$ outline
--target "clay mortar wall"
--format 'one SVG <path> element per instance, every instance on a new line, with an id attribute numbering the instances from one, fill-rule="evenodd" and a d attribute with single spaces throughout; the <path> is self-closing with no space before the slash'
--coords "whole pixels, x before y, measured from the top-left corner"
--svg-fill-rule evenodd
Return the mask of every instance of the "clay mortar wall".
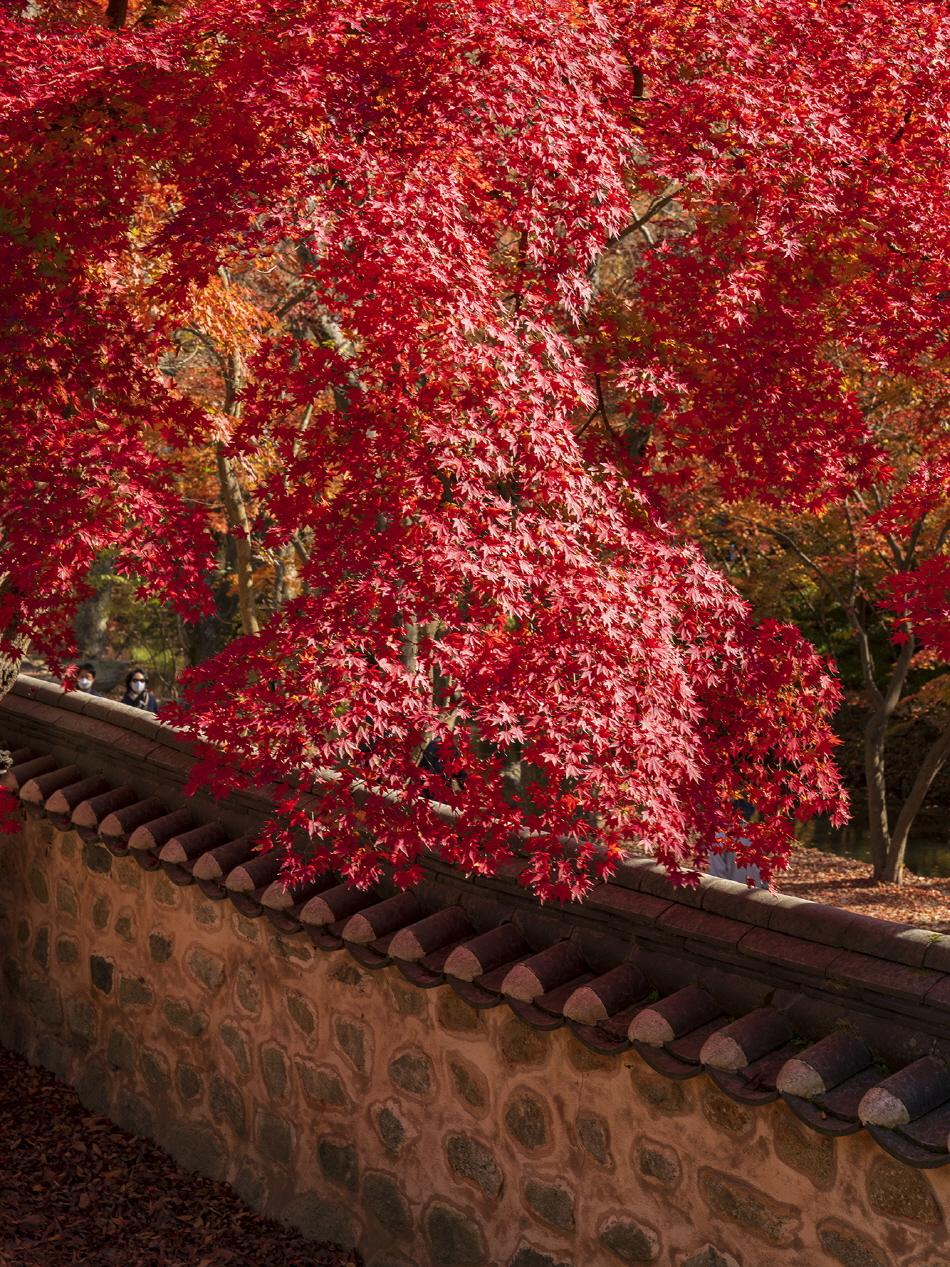
<path id="1" fill-rule="evenodd" d="M 228 901 L 211 902 L 194 886 L 183 888 L 42 818 L 0 843 L 0 1041 L 76 1086 L 85 1104 L 165 1146 L 185 1167 L 232 1183 L 250 1204 L 319 1238 L 359 1245 L 369 1267 L 607 1267 L 644 1262 L 683 1267 L 933 1267 L 949 1262 L 950 1168 L 913 1169 L 883 1152 L 865 1131 L 834 1138 L 807 1129 L 780 1100 L 752 1108 L 724 1095 L 705 1074 L 679 1081 L 654 1072 L 634 1050 L 606 1057 L 587 1048 L 567 1027 L 540 1033 L 502 1007 L 476 1011 L 450 988 L 417 989 L 392 966 L 368 972 L 345 953 L 318 952 L 303 935 L 282 936 L 264 919 L 246 919 Z"/>

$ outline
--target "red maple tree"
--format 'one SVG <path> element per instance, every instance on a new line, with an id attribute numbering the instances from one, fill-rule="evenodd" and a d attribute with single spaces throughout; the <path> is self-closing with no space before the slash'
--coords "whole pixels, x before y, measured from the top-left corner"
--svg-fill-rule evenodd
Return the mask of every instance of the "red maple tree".
<path id="1" fill-rule="evenodd" d="M 281 815 L 266 839 L 286 848 L 292 877 L 330 866 L 361 882 L 388 866 L 410 884 L 426 850 L 482 873 L 527 850 L 526 880 L 543 896 L 578 897 L 634 837 L 681 876 L 727 839 L 768 875 L 786 858 L 796 817 L 844 812 L 828 719 L 839 695 L 832 672 L 791 627 L 755 625 L 734 590 L 664 520 L 664 483 L 697 456 L 719 471 L 724 488 L 811 503 L 839 495 L 877 460 L 828 349 L 887 362 L 934 356 L 943 209 L 934 194 L 943 136 L 940 8 L 834 3 L 599 5 L 572 0 L 372 0 L 343 7 L 320 0 L 197 0 L 166 14 L 112 4 L 101 20 L 65 21 L 54 11 L 0 22 L 0 249 L 10 358 L 1 510 L 4 650 L 13 664 L 26 637 L 52 653 L 66 645 L 66 612 L 97 549 L 121 546 L 128 569 L 194 602 L 199 569 L 188 512 L 172 495 L 176 451 L 202 437 L 234 460 L 268 452 L 255 526 L 272 544 L 299 543 L 301 591 L 265 624 L 192 674 L 183 716 L 216 787 L 242 775 L 277 785 Z M 161 382 L 155 368 L 199 289 L 222 267 L 243 259 L 292 261 L 298 325 L 263 341 L 248 362 L 236 408 L 203 410 Z M 638 268 L 635 333 L 598 296 L 598 261 L 676 199 L 690 231 L 649 251 Z M 662 461 L 576 421 L 599 404 L 603 373 L 625 394 L 628 437 L 646 430 Z M 757 811 L 745 825 L 739 798 Z"/>

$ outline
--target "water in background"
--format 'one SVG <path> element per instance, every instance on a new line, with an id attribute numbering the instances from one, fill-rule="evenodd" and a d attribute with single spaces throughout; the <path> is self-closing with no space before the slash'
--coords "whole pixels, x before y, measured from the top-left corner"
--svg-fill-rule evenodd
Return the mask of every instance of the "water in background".
<path id="1" fill-rule="evenodd" d="M 935 815 L 920 815 L 907 847 L 906 866 L 917 876 L 950 877 L 950 822 Z M 865 826 L 854 820 L 843 828 L 833 828 L 826 819 L 817 819 L 810 823 L 802 825 L 799 835 L 802 844 L 841 856 L 870 862 L 869 834 Z"/>

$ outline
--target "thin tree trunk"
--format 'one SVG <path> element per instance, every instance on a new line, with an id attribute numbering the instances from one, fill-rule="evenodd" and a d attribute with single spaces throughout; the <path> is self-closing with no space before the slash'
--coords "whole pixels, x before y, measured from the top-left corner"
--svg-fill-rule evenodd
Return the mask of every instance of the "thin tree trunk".
<path id="1" fill-rule="evenodd" d="M 253 563 L 250 522 L 242 489 L 231 460 L 224 451 L 224 446 L 219 443 L 216 447 L 217 472 L 227 519 L 234 540 L 238 589 L 239 608 L 243 633 L 255 635 L 261 632 L 253 589 Z"/>
<path id="2" fill-rule="evenodd" d="M 900 811 L 888 849 L 882 879 L 899 884 L 903 882 L 906 850 L 912 825 L 934 780 L 950 755 L 950 722 L 930 747 L 918 771 L 911 789 Z"/>
<path id="3" fill-rule="evenodd" d="M 127 19 L 128 7 L 128 0 L 108 0 L 106 15 L 106 25 L 112 29 L 122 29 L 125 25 Z"/>
<path id="4" fill-rule="evenodd" d="M 864 761 L 868 814 L 869 840 L 874 879 L 879 880 L 883 878 L 891 845 L 885 771 L 885 741 L 887 718 L 881 710 L 876 710 L 868 716 L 864 732 Z"/>

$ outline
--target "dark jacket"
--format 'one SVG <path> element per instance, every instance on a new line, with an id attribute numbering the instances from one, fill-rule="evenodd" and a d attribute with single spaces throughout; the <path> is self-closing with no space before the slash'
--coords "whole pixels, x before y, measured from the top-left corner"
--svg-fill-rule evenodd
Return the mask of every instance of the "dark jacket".
<path id="1" fill-rule="evenodd" d="M 148 690 L 136 695 L 127 690 L 121 698 L 120 702 L 125 705 L 143 711 L 149 711 L 157 716 L 159 710 L 158 701 Z"/>

